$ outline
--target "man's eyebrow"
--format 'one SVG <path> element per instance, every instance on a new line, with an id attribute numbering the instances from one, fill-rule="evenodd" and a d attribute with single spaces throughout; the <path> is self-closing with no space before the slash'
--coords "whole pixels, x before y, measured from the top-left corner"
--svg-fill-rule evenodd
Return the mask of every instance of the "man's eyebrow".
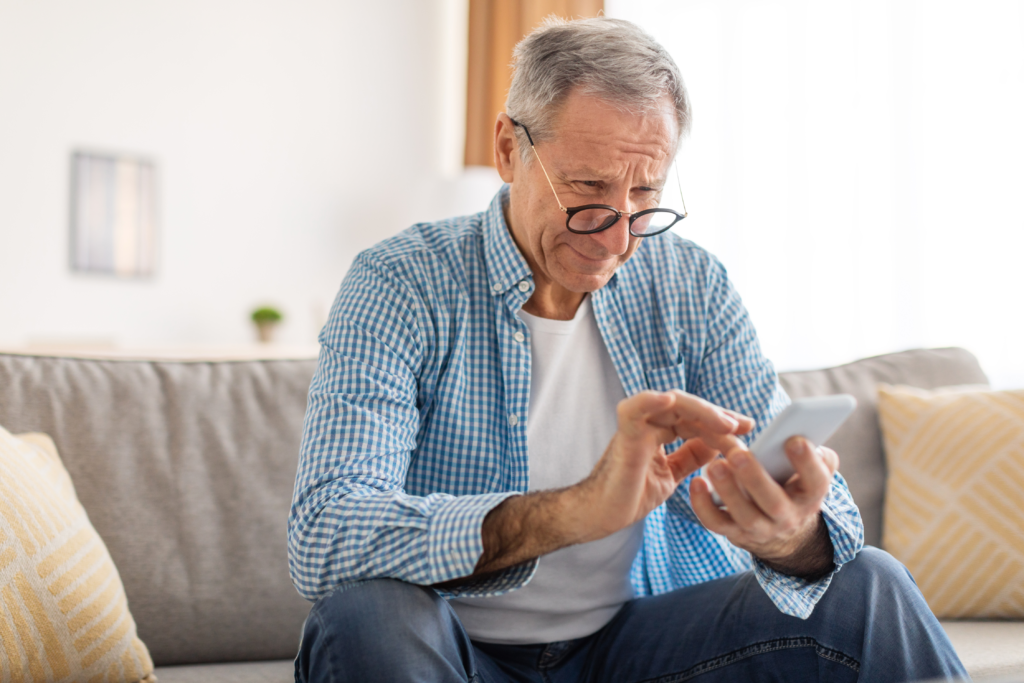
<path id="1" fill-rule="evenodd" d="M 577 166 L 567 170 L 556 169 L 556 173 L 562 180 L 581 180 L 606 180 L 613 179 L 614 175 L 610 175 L 587 166 Z"/>
<path id="2" fill-rule="evenodd" d="M 556 170 L 556 174 L 562 181 L 577 180 L 591 180 L 606 181 L 615 179 L 615 175 L 608 175 L 603 172 L 595 170 L 590 167 L 583 166 L 574 168 L 569 171 L 564 171 Z M 657 179 L 644 179 L 639 182 L 640 186 L 656 188 L 663 187 L 667 182 L 667 178 L 661 178 Z"/>
<path id="3" fill-rule="evenodd" d="M 600 171 L 594 169 L 588 166 L 574 168 L 574 175 L 577 175 L 581 177 L 601 179 L 612 177 Z"/>

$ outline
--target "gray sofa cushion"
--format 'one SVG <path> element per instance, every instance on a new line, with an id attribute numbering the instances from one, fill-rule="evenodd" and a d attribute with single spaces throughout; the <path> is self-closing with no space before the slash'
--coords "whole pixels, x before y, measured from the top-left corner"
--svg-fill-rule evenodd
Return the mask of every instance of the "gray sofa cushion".
<path id="1" fill-rule="evenodd" d="M 310 605 L 294 591 L 287 572 L 286 523 L 295 476 L 307 390 L 316 365 L 312 359 L 245 362 L 165 362 L 85 360 L 0 354 L 0 423 L 13 432 L 41 431 L 51 435 L 75 484 L 80 499 L 118 566 L 138 629 L 157 665 L 290 658 L 296 654 L 302 624 Z"/>
<path id="2" fill-rule="evenodd" d="M 273 661 L 250 663 L 216 664 L 158 667 L 155 672 L 159 683 L 294 683 L 294 660 L 279 660 Z"/>
<path id="3" fill-rule="evenodd" d="M 929 389 L 944 386 L 968 384 L 987 384 L 988 380 L 974 356 L 968 351 L 958 348 L 914 350 L 883 355 L 828 369 L 780 374 L 780 383 L 792 398 L 845 393 L 853 395 L 859 401 L 857 410 L 826 444 L 840 455 L 840 471 L 846 479 L 863 517 L 866 543 L 880 547 L 886 470 L 877 412 L 877 383 L 903 384 Z"/>
<path id="4" fill-rule="evenodd" d="M 972 677 L 985 676 L 1006 676 L 1012 674 L 1024 677 L 1024 622 L 996 621 L 943 621 L 941 624 L 954 646 L 963 664 Z M 1019 681 L 1024 679 L 1014 678 Z"/>

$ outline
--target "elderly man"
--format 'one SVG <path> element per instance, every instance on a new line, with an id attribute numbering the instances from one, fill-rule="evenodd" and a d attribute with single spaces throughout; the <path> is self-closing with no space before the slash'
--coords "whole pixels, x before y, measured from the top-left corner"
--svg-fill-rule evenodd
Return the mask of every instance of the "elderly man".
<path id="1" fill-rule="evenodd" d="M 322 351 L 310 395 L 289 532 L 291 576 L 302 595 L 313 601 L 295 670 L 299 681 L 855 681 L 901 681 L 964 673 L 956 655 L 905 569 L 881 550 L 862 549 L 862 525 L 831 451 L 793 438 L 786 447 L 797 474 L 783 487 L 774 482 L 743 445 L 788 402 L 722 266 L 707 252 L 667 230 L 684 216 L 658 206 L 676 180 L 670 169 L 691 114 L 678 68 L 660 45 L 629 22 L 602 19 L 548 23 L 518 45 L 507 109 L 495 125 L 495 163 L 506 184 L 483 214 L 414 227 L 361 254 L 346 276 L 321 339 Z M 709 474 L 727 509 L 718 508 L 697 469 L 710 461 Z"/>

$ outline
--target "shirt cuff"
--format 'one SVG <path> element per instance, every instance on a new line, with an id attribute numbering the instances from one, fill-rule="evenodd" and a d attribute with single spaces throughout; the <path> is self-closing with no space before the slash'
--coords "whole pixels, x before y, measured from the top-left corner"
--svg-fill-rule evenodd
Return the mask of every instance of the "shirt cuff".
<path id="1" fill-rule="evenodd" d="M 842 485 L 842 490 L 837 492 L 835 485 L 829 496 L 823 501 L 821 513 L 825 521 L 834 551 L 834 563 L 837 569 L 855 558 L 864 545 L 864 531 L 862 519 L 859 510 L 851 497 L 841 476 L 837 473 L 835 477 Z"/>
<path id="2" fill-rule="evenodd" d="M 452 497 L 432 517 L 428 535 L 428 555 L 431 559 L 430 583 L 439 583 L 469 576 L 473 573 L 483 551 L 482 526 L 485 517 L 495 507 L 509 497 L 521 494 L 514 492 Z M 499 572 L 468 581 L 458 587 L 439 591 L 444 595 L 454 597 L 485 597 L 498 595 L 523 587 L 532 577 L 538 564 L 537 558 L 527 562 L 507 568 Z"/>
<path id="3" fill-rule="evenodd" d="M 757 558 L 753 558 L 756 578 L 774 604 L 785 614 L 803 619 L 810 617 L 816 604 L 825 593 L 835 573 L 841 569 L 842 565 L 854 559 L 863 545 L 863 531 L 859 511 L 848 496 L 830 495 L 823 503 L 821 513 L 825 521 L 833 548 L 833 570 L 823 577 L 813 582 L 784 574 L 770 568 Z"/>
<path id="4" fill-rule="evenodd" d="M 754 572 L 758 582 L 778 609 L 785 614 L 803 619 L 810 617 L 816 604 L 825 593 L 835 572 L 839 569 L 838 564 L 830 573 L 818 580 L 811 582 L 776 571 L 770 568 L 754 556 Z"/>

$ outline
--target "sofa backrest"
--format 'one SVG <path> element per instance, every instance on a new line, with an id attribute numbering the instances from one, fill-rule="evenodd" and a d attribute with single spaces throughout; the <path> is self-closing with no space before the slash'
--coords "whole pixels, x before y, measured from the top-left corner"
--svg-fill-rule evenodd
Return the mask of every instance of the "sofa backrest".
<path id="1" fill-rule="evenodd" d="M 792 398 L 845 393 L 853 395 L 859 403 L 855 412 L 827 443 L 840 456 L 840 469 L 861 512 L 865 528 L 865 542 L 880 547 L 886 470 L 877 409 L 877 387 L 879 383 L 902 384 L 928 389 L 944 386 L 971 384 L 987 384 L 988 380 L 975 357 L 961 347 L 913 350 L 883 355 L 828 369 L 780 373 L 780 383 Z"/>
<path id="2" fill-rule="evenodd" d="M 294 657 L 309 604 L 293 589 L 287 572 L 286 523 L 294 483 L 307 390 L 316 365 L 313 359 L 224 362 L 127 361 L 24 356 L 0 353 L 0 424 L 13 432 L 42 431 L 53 437 L 82 502 L 119 569 L 139 633 L 159 665 Z M 885 469 L 876 408 L 877 382 L 908 384 L 924 388 L 988 382 L 977 361 L 968 351 L 952 348 L 894 353 L 824 370 L 783 373 L 780 381 L 792 397 L 850 392 L 858 399 L 859 408 L 829 442 L 841 457 L 841 469 L 864 516 L 867 543 L 880 544 Z"/>
<path id="3" fill-rule="evenodd" d="M 94 526 L 106 543 L 121 576 L 139 632 L 157 665 L 294 657 L 309 604 L 293 588 L 287 571 L 286 526 L 297 463 L 306 396 L 316 363 L 313 359 L 239 362 L 164 362 L 55 358 L 0 354 L 0 424 L 12 432 L 42 431 L 52 436 Z"/>

